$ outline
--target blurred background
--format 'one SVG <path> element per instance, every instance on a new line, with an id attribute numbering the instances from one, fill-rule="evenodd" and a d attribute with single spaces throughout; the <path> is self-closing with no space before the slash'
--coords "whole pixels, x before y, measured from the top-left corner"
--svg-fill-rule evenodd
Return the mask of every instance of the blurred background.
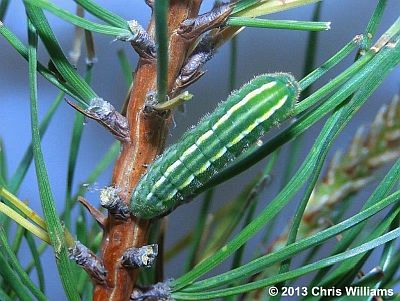
<path id="1" fill-rule="evenodd" d="M 31 139 L 28 87 L 27 63 L 0 37 L 0 136 L 5 145 L 9 175 L 13 174 Z M 302 75 L 307 38 L 307 32 L 267 29 L 244 29 L 237 38 L 238 54 L 236 84 L 237 88 L 257 74 L 272 72 L 290 72 L 299 80 Z M 230 45 L 226 43 L 205 67 L 208 71 L 206 75 L 188 89 L 195 97 L 186 105 L 186 113 L 175 113 L 175 124 L 170 132 L 169 143 L 176 141 L 188 127 L 195 125 L 204 114 L 213 110 L 218 102 L 226 98 L 229 93 L 228 77 Z M 332 30 L 320 33 L 316 61 L 317 66 L 330 57 L 357 34 L 362 33 L 377 2 L 373 0 L 326 0 L 322 7 L 321 21 L 332 21 Z M 66 175 L 69 146 L 75 112 L 65 102 L 59 108 L 43 140 L 43 150 L 55 198 L 61 211 L 65 197 Z M 133 67 L 137 61 L 137 56 L 129 45 L 122 42 L 113 42 L 111 37 L 94 34 L 98 62 L 94 67 L 93 88 L 99 95 L 109 101 L 117 108 L 121 107 L 127 90 L 116 55 L 118 49 L 123 48 L 128 56 Z M 85 179 L 114 140 L 104 129 L 94 122 L 89 121 L 85 126 L 75 177 L 75 187 Z M 381 105 L 390 101 L 394 94 L 398 92 L 400 70 L 396 69 L 390 75 L 355 117 L 333 145 L 332 150 L 347 146 L 358 125 L 370 123 Z M 178 208 L 168 219 L 167 248 L 196 224 L 195 214 L 199 209 L 202 202 L 193 202 Z M 145 27 L 151 11 L 142 1 L 124 0 L 109 1 L 100 0 L 98 2 L 128 20 L 136 19 Z M 263 168 L 265 160 L 221 186 L 217 189 L 213 208 L 217 208 L 238 193 L 255 173 Z M 21 1 L 12 1 L 4 22 L 19 38 L 26 42 L 26 30 L 25 15 Z M 55 277 L 47 277 L 48 296 L 50 300 L 64 300 L 63 290 L 58 278 L 52 253 L 47 249 L 44 261 L 45 275 L 52 273 Z M 263 193 L 259 205 L 260 209 L 275 196 L 281 186 L 282 171 L 287 160 L 287 147 L 286 145 L 272 174 L 272 181 Z M 41 212 L 40 203 L 34 169 L 32 165 L 19 193 L 20 199 L 27 200 L 34 210 Z M 66 54 L 71 48 L 74 29 L 71 25 L 46 12 L 46 14 Z M 39 114 L 43 117 L 57 93 L 55 88 L 39 76 Z M 268 16 L 273 19 L 310 20 L 314 5 L 304 7 Z M 377 37 L 399 16 L 400 0 L 389 0 Z M 86 196 L 93 204 L 98 205 L 99 188 L 110 183 L 111 166 L 89 190 Z M 307 132 L 297 167 L 301 164 L 323 123 L 320 122 Z M 180 253 L 167 267 L 166 274 L 168 278 L 182 275 L 185 255 Z M 351 56 L 316 83 L 314 89 L 326 82 L 351 63 L 355 56 Z M 291 217 L 301 196 L 301 191 L 278 221 L 278 225 L 286 225 Z M 73 1 L 52 0 L 59 5 L 74 12 L 75 6 Z M 47 64 L 48 58 L 42 46 L 39 55 L 42 63 Z M 30 260 L 22 248 L 19 255 L 24 265 Z M 357 199 L 363 200 L 372 191 L 366 188 Z M 212 1 L 205 0 L 202 10 L 207 11 L 212 5 Z M 83 72 L 85 56 L 84 52 L 77 68 Z M 249 249 L 245 256 L 245 261 L 251 259 L 253 253 Z M 219 271 L 229 268 L 231 263 L 227 262 Z M 260 237 L 256 236 L 253 240 L 255 247 Z M 377 262 L 371 262 L 371 268 Z"/>

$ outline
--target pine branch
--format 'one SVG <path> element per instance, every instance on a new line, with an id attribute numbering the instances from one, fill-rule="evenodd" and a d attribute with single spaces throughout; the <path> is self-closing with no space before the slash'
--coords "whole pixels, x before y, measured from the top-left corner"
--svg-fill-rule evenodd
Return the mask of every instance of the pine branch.
<path id="1" fill-rule="evenodd" d="M 121 190 L 121 197 L 127 204 L 130 199 L 130 193 L 148 166 L 163 150 L 171 119 L 168 111 L 160 113 L 142 109 L 147 105 L 149 94 L 153 94 L 157 89 L 157 61 L 140 59 L 135 73 L 135 77 L 129 102 L 127 106 L 126 116 L 131 129 L 130 136 L 132 142 L 124 142 L 122 151 L 115 165 L 113 175 L 112 184 Z M 147 244 L 149 221 L 131 217 L 127 220 L 122 222 L 109 214 L 106 224 L 101 252 L 101 257 L 108 272 L 107 285 L 97 285 L 94 290 L 94 300 L 128 300 L 135 286 L 139 270 L 121 268 L 120 263 L 116 258 L 121 258 L 126 250 L 133 247 L 141 247 Z M 168 16 L 168 36 L 169 50 L 168 55 L 167 94 L 169 94 L 183 64 L 187 53 L 192 44 L 187 42 L 178 35 L 174 33 L 182 21 L 188 17 L 196 17 L 202 0 L 186 1 L 174 0 L 169 3 Z M 153 15 L 148 28 L 149 35 L 154 37 L 154 28 L 155 20 Z M 114 237 L 120 237 L 116 241 Z"/>

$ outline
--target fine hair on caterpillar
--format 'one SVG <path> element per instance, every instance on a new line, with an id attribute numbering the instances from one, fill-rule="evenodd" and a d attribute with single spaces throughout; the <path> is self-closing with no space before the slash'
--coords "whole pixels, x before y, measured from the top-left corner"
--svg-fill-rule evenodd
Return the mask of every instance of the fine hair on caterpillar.
<path id="1" fill-rule="evenodd" d="M 149 168 L 147 172 L 139 181 L 131 197 L 130 208 L 132 214 L 142 218 L 149 219 L 165 215 L 194 196 L 194 192 L 205 185 L 210 179 L 225 168 L 229 163 L 233 161 L 264 134 L 279 123 L 288 118 L 298 97 L 300 89 L 292 75 L 285 73 L 259 75 L 239 89 L 231 94 L 226 101 L 220 103 L 214 112 L 203 118 L 198 125 L 185 133 L 179 142 L 169 147 Z"/>

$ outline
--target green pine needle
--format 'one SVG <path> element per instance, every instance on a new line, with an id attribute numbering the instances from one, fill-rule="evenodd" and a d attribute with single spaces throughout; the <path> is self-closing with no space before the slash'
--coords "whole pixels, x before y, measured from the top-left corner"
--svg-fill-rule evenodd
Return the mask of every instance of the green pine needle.
<path id="1" fill-rule="evenodd" d="M 227 25 L 232 26 L 241 26 L 261 28 L 282 29 L 294 30 L 315 31 L 325 31 L 330 29 L 331 22 L 320 22 L 304 21 L 282 20 L 276 20 L 260 19 L 245 17 L 230 17 L 227 21 Z"/>
<path id="2" fill-rule="evenodd" d="M 36 30 L 31 22 L 28 20 L 29 28 L 28 34 L 29 42 L 28 52 L 29 62 L 29 82 L 31 106 L 31 119 L 32 133 L 33 153 L 40 196 L 45 221 L 46 221 L 48 233 L 54 249 L 56 261 L 60 277 L 64 287 L 67 296 L 69 300 L 80 300 L 79 294 L 77 293 L 75 281 L 68 256 L 68 246 L 64 236 L 64 230 L 55 207 L 55 201 L 51 189 L 41 149 L 41 144 L 37 108 L 37 37 Z"/>

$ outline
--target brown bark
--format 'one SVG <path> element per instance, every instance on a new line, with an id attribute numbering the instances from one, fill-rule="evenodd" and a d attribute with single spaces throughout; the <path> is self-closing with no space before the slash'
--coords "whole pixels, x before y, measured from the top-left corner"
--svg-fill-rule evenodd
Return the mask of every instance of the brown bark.
<path id="1" fill-rule="evenodd" d="M 123 144 L 121 153 L 114 167 L 112 183 L 121 189 L 125 202 L 128 203 L 133 189 L 142 175 L 146 170 L 146 166 L 154 160 L 156 156 L 162 152 L 164 146 L 170 119 L 168 115 L 163 116 L 159 114 L 146 114 L 143 110 L 146 96 L 149 92 L 156 91 L 156 62 L 139 60 L 135 75 L 135 79 L 126 114 L 129 123 L 131 142 Z M 144 246 L 147 242 L 149 221 L 132 217 L 126 221 L 117 220 L 109 215 L 106 222 L 101 251 L 101 257 L 108 272 L 106 286 L 97 285 L 94 290 L 94 300 L 99 301 L 111 300 L 116 301 L 127 301 L 135 285 L 139 270 L 135 269 L 127 270 L 121 266 L 120 259 L 127 248 Z M 170 91 L 186 57 L 186 53 L 191 45 L 186 41 L 176 34 L 176 30 L 181 22 L 187 18 L 193 17 L 198 15 L 201 0 L 170 0 L 168 16 L 169 54 L 168 87 Z M 154 19 L 152 18 L 148 28 L 149 33 L 154 37 Z"/>

